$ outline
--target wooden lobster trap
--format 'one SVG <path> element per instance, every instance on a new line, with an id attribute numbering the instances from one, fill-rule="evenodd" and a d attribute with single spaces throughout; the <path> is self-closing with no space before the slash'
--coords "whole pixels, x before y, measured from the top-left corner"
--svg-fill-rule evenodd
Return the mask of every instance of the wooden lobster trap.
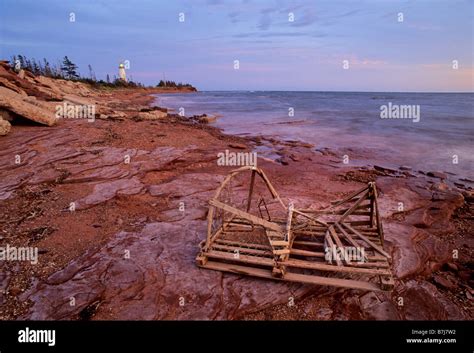
<path id="1" fill-rule="evenodd" d="M 392 290 L 393 280 L 390 268 L 391 257 L 383 248 L 384 239 L 383 230 L 377 203 L 377 190 L 374 182 L 340 200 L 332 203 L 330 207 L 319 210 L 296 208 L 293 204 L 285 205 L 263 171 L 253 167 L 242 167 L 231 172 L 224 180 L 209 203 L 207 237 L 200 245 L 201 250 L 196 259 L 197 265 L 204 268 L 272 279 L 374 291 L 381 290 Z"/>

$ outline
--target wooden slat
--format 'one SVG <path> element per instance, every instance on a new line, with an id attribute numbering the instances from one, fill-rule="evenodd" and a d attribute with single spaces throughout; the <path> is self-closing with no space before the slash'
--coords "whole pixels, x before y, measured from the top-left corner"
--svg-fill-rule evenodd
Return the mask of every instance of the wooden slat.
<path id="1" fill-rule="evenodd" d="M 234 261 L 238 261 L 247 263 L 255 265 L 260 265 L 273 267 L 275 265 L 275 261 L 270 258 L 265 258 L 253 256 L 244 255 L 239 253 L 239 255 L 237 258 L 231 253 L 212 250 L 206 253 L 206 257 L 213 258 L 223 260 Z"/>
<path id="2" fill-rule="evenodd" d="M 386 269 L 375 269 L 361 268 L 342 266 L 337 266 L 331 265 L 324 263 L 313 262 L 300 260 L 296 259 L 290 259 L 285 262 L 285 266 L 290 267 L 295 267 L 309 269 L 325 271 L 337 272 L 354 273 L 358 274 L 381 275 L 391 275 L 390 271 Z"/>
<path id="3" fill-rule="evenodd" d="M 270 244 L 273 246 L 288 246 L 289 244 L 289 242 L 288 241 L 280 240 L 270 240 Z"/>
<path id="4" fill-rule="evenodd" d="M 334 210 L 325 210 L 327 209 L 321 210 L 302 209 L 298 210 L 304 213 L 307 213 L 319 215 L 334 215 L 343 214 L 350 208 L 344 208 L 346 209 Z M 360 213 L 362 215 L 370 215 L 370 212 L 367 210 L 370 210 L 370 205 L 358 205 L 360 206 L 356 207 L 355 212 L 352 214 L 356 214 L 356 212 Z"/>
<path id="5" fill-rule="evenodd" d="M 339 223 L 336 223 L 336 226 L 337 228 L 344 236 L 354 247 L 358 248 L 362 247 L 352 238 L 352 236 L 347 233 L 340 225 Z"/>
<path id="6" fill-rule="evenodd" d="M 258 169 L 257 171 L 263 179 L 272 194 L 273 198 L 278 200 L 281 206 L 286 210 L 287 208 L 281 199 L 266 175 L 261 169 Z"/>
<path id="7" fill-rule="evenodd" d="M 210 246 L 211 250 L 222 250 L 234 253 L 236 249 L 237 250 L 241 253 L 258 255 L 263 256 L 273 256 L 272 252 L 270 251 L 256 249 L 252 249 L 239 247 L 234 247 L 215 243 Z"/>
<path id="8" fill-rule="evenodd" d="M 320 257 L 324 258 L 325 254 L 322 252 L 316 252 L 298 249 L 293 249 L 295 248 L 289 250 L 291 255 L 296 255 L 312 257 Z"/>
<path id="9" fill-rule="evenodd" d="M 293 212 L 302 216 L 313 221 L 322 225 L 325 227 L 327 227 L 327 223 L 312 216 L 306 214 L 298 210 L 294 209 Z"/>
<path id="10" fill-rule="evenodd" d="M 344 249 L 344 246 L 338 236 L 336 232 L 335 231 L 333 226 L 331 226 L 328 228 L 329 234 L 330 234 L 341 251 Z M 343 259 L 346 264 L 349 263 L 348 259 L 344 259 L 346 258 Z"/>
<path id="11" fill-rule="evenodd" d="M 389 259 L 391 259 L 391 256 L 379 246 L 372 241 L 367 237 L 363 235 L 348 224 L 343 223 L 340 225 L 342 225 L 363 240 L 378 252 L 383 255 Z"/>
<path id="12" fill-rule="evenodd" d="M 258 249 L 271 251 L 271 247 L 267 245 L 251 243 L 247 243 L 222 239 L 218 239 L 214 242 L 223 245 L 227 245 L 239 247 L 245 247 Z"/>
<path id="13" fill-rule="evenodd" d="M 390 268 L 390 265 L 386 262 L 365 262 L 361 263 L 355 262 L 351 262 L 349 266 L 354 267 L 373 268 L 382 268 L 386 269 Z"/>
<path id="14" fill-rule="evenodd" d="M 333 248 L 334 250 L 335 245 L 331 238 L 330 233 L 329 235 L 329 230 L 326 232 L 325 239 L 331 250 L 330 250 L 331 252 Z M 335 259 L 338 266 L 342 266 L 342 263 L 339 258 L 335 257 L 337 258 Z"/>
<path id="15" fill-rule="evenodd" d="M 306 231 L 302 230 L 303 231 L 295 231 L 292 233 L 297 234 L 305 235 L 318 236 L 325 236 L 325 233 L 322 233 L 310 231 Z"/>
<path id="16" fill-rule="evenodd" d="M 374 200 L 375 208 L 375 212 L 377 224 L 378 234 L 379 234 L 382 246 L 384 245 L 384 239 L 383 226 L 380 217 L 380 215 L 378 207 L 378 203 L 377 198 L 378 198 L 377 191 L 374 183 L 373 185 Z"/>
<path id="17" fill-rule="evenodd" d="M 258 217 L 246 212 L 233 207 L 223 203 L 215 199 L 211 199 L 209 202 L 210 205 L 219 208 L 223 210 L 234 214 L 240 217 L 248 220 L 254 224 L 260 225 L 266 228 L 272 229 L 272 230 L 280 232 L 284 232 L 284 229 L 277 224 Z"/>
<path id="18" fill-rule="evenodd" d="M 345 221 L 346 224 L 350 224 L 354 226 L 359 226 L 364 225 L 369 226 L 370 224 L 370 220 L 366 220 L 368 221 Z"/>
<path id="19" fill-rule="evenodd" d="M 278 250 L 273 250 L 273 254 L 276 255 L 283 255 L 290 254 L 290 250 L 288 249 L 276 249 Z M 282 262 L 282 265 L 284 265 L 284 262 Z"/>
<path id="20" fill-rule="evenodd" d="M 331 286 L 364 290 L 369 291 L 381 291 L 382 289 L 375 284 L 363 281 L 323 277 L 311 275 L 296 274 L 288 272 L 281 278 L 272 276 L 272 271 L 270 270 L 255 268 L 250 268 L 245 266 L 221 263 L 213 261 L 209 261 L 201 267 L 205 268 L 229 272 L 242 275 L 249 275 L 268 279 L 281 280 L 319 285 Z"/>
<path id="21" fill-rule="evenodd" d="M 357 207 L 364 201 L 365 201 L 369 191 L 365 191 L 361 196 L 358 201 L 356 201 L 338 220 L 338 222 L 341 222 L 353 212 L 354 212 Z"/>
<path id="22" fill-rule="evenodd" d="M 368 189 L 368 187 L 366 186 L 362 188 L 351 194 L 347 196 L 341 200 L 333 202 L 333 203 L 331 207 L 336 207 L 352 199 L 361 193 Z"/>
<path id="23" fill-rule="evenodd" d="M 309 246 L 320 247 L 324 247 L 324 244 L 322 243 L 313 242 L 311 241 L 295 240 L 293 243 L 293 245 Z"/>
<path id="24" fill-rule="evenodd" d="M 247 205 L 246 211 L 249 212 L 251 205 L 252 198 L 254 185 L 255 181 L 255 177 L 256 171 L 254 170 L 252 170 L 251 174 L 251 178 L 249 192 L 248 196 Z"/>
<path id="25" fill-rule="evenodd" d="M 266 234 L 269 239 L 279 240 L 283 240 L 284 238 L 284 234 L 280 232 L 276 232 L 271 230 L 267 230 L 266 228 Z"/>

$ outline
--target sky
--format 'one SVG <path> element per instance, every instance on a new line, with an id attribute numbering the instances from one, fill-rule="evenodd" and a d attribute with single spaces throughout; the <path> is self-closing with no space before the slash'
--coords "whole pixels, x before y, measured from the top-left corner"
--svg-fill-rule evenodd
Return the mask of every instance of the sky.
<path id="1" fill-rule="evenodd" d="M 415 1 L 383 0 L 308 1 L 290 0 L 172 0 L 61 0 L 0 0 L 0 59 L 10 59 L 15 53 L 56 62 L 66 55 L 78 65 L 81 73 L 87 76 L 89 63 L 99 78 L 118 75 L 118 64 L 126 59 L 130 64 L 127 75 L 137 81 L 154 86 L 162 79 L 191 83 L 200 90 L 292 90 L 315 91 L 377 91 L 474 92 L 474 0 L 423 0 Z"/>

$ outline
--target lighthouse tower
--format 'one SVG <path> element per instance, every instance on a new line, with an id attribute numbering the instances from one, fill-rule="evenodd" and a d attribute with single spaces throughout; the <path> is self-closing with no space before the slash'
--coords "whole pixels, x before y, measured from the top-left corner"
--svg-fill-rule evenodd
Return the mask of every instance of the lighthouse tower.
<path id="1" fill-rule="evenodd" d="M 119 66 L 119 76 L 120 80 L 125 81 L 123 82 L 127 82 L 126 74 L 125 69 L 125 67 L 123 63 L 120 63 Z"/>

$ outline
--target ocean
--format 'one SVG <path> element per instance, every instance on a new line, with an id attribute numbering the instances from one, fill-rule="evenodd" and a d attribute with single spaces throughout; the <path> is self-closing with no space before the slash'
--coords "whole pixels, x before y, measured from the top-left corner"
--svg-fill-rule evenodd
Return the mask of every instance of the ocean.
<path id="1" fill-rule="evenodd" d="M 182 107 L 186 116 L 199 114 L 218 115 L 218 120 L 213 124 L 227 133 L 244 136 L 262 135 L 287 140 L 298 140 L 314 144 L 316 148 L 331 148 L 354 157 L 351 162 L 358 165 L 370 165 L 377 164 L 389 167 L 410 166 L 415 170 L 448 172 L 459 177 L 474 179 L 474 93 L 394 93 L 247 91 L 207 91 L 194 93 L 157 95 L 157 104 L 179 112 Z"/>

